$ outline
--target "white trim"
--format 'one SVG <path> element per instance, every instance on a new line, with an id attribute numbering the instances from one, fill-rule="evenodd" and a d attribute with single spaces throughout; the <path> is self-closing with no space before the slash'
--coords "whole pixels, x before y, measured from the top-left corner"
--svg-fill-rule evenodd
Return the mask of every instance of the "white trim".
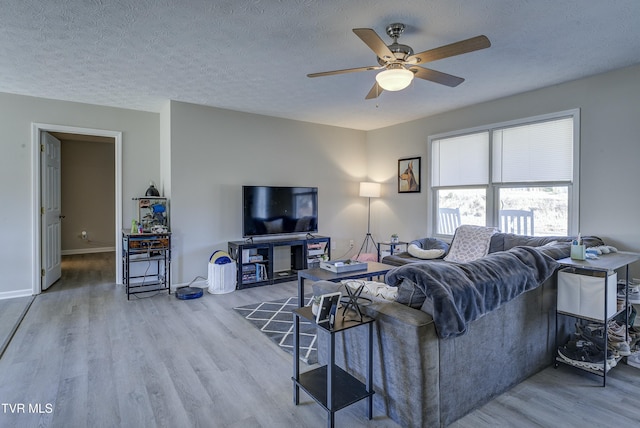
<path id="1" fill-rule="evenodd" d="M 579 195 L 580 159 L 580 108 L 566 110 L 496 123 L 442 133 L 428 136 L 427 143 L 427 151 L 429 155 L 429 162 L 433 162 L 432 155 L 432 141 L 436 140 L 482 132 L 490 132 L 490 148 L 492 144 L 491 135 L 492 130 L 542 122 L 568 117 L 573 117 L 574 136 L 573 171 L 572 183 L 568 185 L 569 190 L 568 235 L 577 235 L 580 231 L 579 205 L 580 201 Z M 426 174 L 427 200 L 431 202 L 432 207 L 427 213 L 427 236 L 447 237 L 445 235 L 435 234 L 437 223 L 437 206 L 436 193 L 433 192 L 431 174 Z M 495 198 L 496 186 L 492 182 L 492 155 L 489 159 L 489 181 L 487 185 L 492 191 L 487 192 L 487 207 L 497 205 Z M 487 224 L 491 224 L 496 219 L 492 219 L 493 213 L 488 213 Z M 455 186 L 460 187 L 471 188 L 477 186 Z"/>
<path id="2" fill-rule="evenodd" d="M 77 249 L 63 250 L 61 251 L 61 255 L 70 255 L 85 254 L 96 253 L 113 252 L 117 249 L 114 247 L 95 247 L 97 248 Z"/>
<path id="3" fill-rule="evenodd" d="M 0 292 L 0 300 L 3 300 L 17 298 L 21 297 L 32 296 L 33 294 L 31 289 L 24 289 L 22 290 L 17 290 L 5 292 Z"/>
<path id="4" fill-rule="evenodd" d="M 568 208 L 569 210 L 568 215 L 569 219 L 568 232 L 569 235 L 577 235 L 580 231 L 580 192 L 580 167 L 581 163 L 580 154 L 581 138 L 580 131 L 581 127 L 580 123 L 581 119 L 580 112 L 581 114 L 580 108 L 567 111 L 567 113 L 573 114 L 574 136 L 574 144 L 573 167 L 573 182 L 571 186 L 569 186 L 569 199 L 571 202 Z M 575 227 L 579 230 L 574 230 Z"/>
<path id="5" fill-rule="evenodd" d="M 106 130 L 59 125 L 39 123 L 32 122 L 32 153 L 31 170 L 32 186 L 32 205 L 31 209 L 32 215 L 32 294 L 36 295 L 41 293 L 41 251 L 40 244 L 41 240 L 40 223 L 40 138 L 41 132 L 58 132 L 114 138 L 115 166 L 115 234 L 116 254 L 120 254 L 122 247 L 121 231 L 122 227 L 122 132 Z M 120 263 L 116 263 L 116 283 L 122 284 L 122 267 Z"/>

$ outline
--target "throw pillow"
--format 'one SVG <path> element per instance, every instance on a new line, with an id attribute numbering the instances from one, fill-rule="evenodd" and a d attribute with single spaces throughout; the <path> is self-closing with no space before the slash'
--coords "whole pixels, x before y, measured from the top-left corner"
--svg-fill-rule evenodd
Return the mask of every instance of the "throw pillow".
<path id="1" fill-rule="evenodd" d="M 435 238 L 423 238 L 411 241 L 410 244 L 415 244 L 419 248 L 426 250 L 433 250 L 437 249 L 440 250 L 444 250 L 445 255 L 449 249 L 449 244 L 439 239 Z"/>
<path id="2" fill-rule="evenodd" d="M 466 263 L 478 259 L 487 255 L 489 249 L 491 238 L 497 231 L 495 227 L 489 227 L 469 225 L 462 225 L 457 228 L 449 251 L 444 260 L 454 262 Z"/>
<path id="3" fill-rule="evenodd" d="M 424 303 L 427 297 L 421 287 L 416 286 L 414 282 L 406 278 L 397 285 L 398 290 L 397 293 L 396 302 L 411 307 L 415 309 L 420 309 Z"/>
<path id="4" fill-rule="evenodd" d="M 393 287 L 386 284 L 375 281 L 352 280 L 344 280 L 340 282 L 355 292 L 360 286 L 364 286 L 360 296 L 364 297 L 376 297 L 390 301 L 395 301 L 397 297 L 398 291 L 397 287 Z"/>
<path id="5" fill-rule="evenodd" d="M 424 249 L 420 248 L 415 244 L 410 244 L 408 247 L 409 254 L 417 258 L 424 259 L 436 259 L 441 257 L 445 254 L 445 250 L 439 249 Z"/>

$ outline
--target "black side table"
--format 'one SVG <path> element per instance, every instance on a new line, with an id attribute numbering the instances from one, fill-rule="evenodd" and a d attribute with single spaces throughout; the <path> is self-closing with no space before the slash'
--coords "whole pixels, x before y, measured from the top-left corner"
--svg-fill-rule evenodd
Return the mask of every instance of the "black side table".
<path id="1" fill-rule="evenodd" d="M 328 412 L 328 428 L 334 428 L 335 412 L 367 397 L 367 416 L 370 421 L 373 416 L 373 324 L 375 320 L 364 315 L 362 320 L 350 320 L 338 315 L 333 328 L 329 328 L 328 323 L 321 323 L 317 327 L 326 331 L 329 336 L 329 357 L 326 365 L 300 374 L 299 357 L 299 317 L 303 318 L 310 322 L 315 323 L 315 319 L 310 307 L 302 307 L 293 311 L 294 323 L 293 390 L 293 400 L 295 405 L 299 405 L 299 393 L 300 387 Z M 335 337 L 336 333 L 364 325 L 368 325 L 368 355 L 366 385 L 335 364 Z"/>
<path id="2" fill-rule="evenodd" d="M 409 242 L 401 241 L 397 241 L 399 242 L 379 242 L 377 247 L 378 253 L 378 262 L 381 262 L 382 258 L 381 256 L 383 246 L 388 247 L 388 251 L 390 252 L 390 256 L 397 252 L 396 246 L 404 246 L 404 251 L 408 251 L 408 248 Z"/>

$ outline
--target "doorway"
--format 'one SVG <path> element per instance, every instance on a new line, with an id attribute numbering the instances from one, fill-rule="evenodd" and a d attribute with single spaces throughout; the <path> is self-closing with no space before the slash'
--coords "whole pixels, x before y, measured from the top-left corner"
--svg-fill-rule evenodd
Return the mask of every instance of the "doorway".
<path id="1" fill-rule="evenodd" d="M 122 247 L 120 232 L 122 228 L 121 210 L 122 192 L 122 133 L 118 131 L 113 131 L 57 125 L 34 123 L 32 127 L 32 141 L 33 145 L 32 156 L 32 203 L 33 223 L 32 261 L 33 269 L 32 286 L 33 294 L 41 294 L 42 288 L 43 258 L 47 256 L 46 249 L 42 244 L 46 237 L 42 234 L 41 221 L 42 202 L 47 191 L 41 183 L 42 175 L 41 170 L 42 162 L 41 149 L 43 142 L 43 134 L 48 133 L 56 135 L 76 136 L 81 135 L 85 138 L 109 138 L 113 140 L 115 167 L 114 175 L 115 211 L 114 215 L 115 221 L 115 245 L 116 255 L 121 253 Z M 122 264 L 115 262 L 116 284 L 122 284 Z"/>

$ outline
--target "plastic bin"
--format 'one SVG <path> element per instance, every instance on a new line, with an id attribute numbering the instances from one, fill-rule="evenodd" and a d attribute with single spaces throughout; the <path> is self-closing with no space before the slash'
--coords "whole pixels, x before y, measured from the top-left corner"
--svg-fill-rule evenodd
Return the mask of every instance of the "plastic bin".
<path id="1" fill-rule="evenodd" d="M 232 261 L 231 263 L 222 264 L 208 263 L 208 292 L 212 294 L 224 294 L 232 292 L 236 289 L 236 263 Z"/>

